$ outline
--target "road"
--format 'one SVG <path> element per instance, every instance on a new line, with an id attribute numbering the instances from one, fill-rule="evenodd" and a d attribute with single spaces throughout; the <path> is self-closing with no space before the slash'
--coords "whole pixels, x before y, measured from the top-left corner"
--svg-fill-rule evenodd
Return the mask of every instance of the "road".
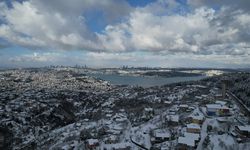
<path id="1" fill-rule="evenodd" d="M 144 147 L 144 146 L 139 144 L 132 140 L 132 137 L 130 137 L 131 142 L 137 146 L 143 149 L 148 150 L 150 150 L 148 148 Z"/>
<path id="2" fill-rule="evenodd" d="M 233 98 L 237 103 L 239 105 L 240 109 L 244 111 L 244 115 L 245 113 L 249 118 L 250 116 L 250 111 L 246 105 L 244 105 L 244 104 L 240 98 L 239 98 L 229 91 L 227 91 L 227 94 Z"/>

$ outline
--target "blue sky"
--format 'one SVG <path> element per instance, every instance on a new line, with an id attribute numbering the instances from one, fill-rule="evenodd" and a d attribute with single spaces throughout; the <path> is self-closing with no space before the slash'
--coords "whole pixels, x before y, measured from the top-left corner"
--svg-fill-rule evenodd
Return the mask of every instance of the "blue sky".
<path id="1" fill-rule="evenodd" d="M 150 3 L 152 3 L 156 1 L 154 0 L 127 0 L 127 1 L 131 6 L 136 7 L 143 7 Z"/>
<path id="2" fill-rule="evenodd" d="M 163 67 L 227 67 L 232 68 L 245 67 L 249 67 L 250 57 L 250 6 L 250 2 L 242 0 L 237 1 L 229 0 L 222 0 L 218 2 L 214 0 L 209 1 L 203 0 L 117 0 L 105 0 L 101 1 L 95 0 L 74 0 L 70 1 L 64 0 L 22 0 L 14 1 L 6 0 L 0 2 L 0 67 L 36 67 L 50 65 L 87 65 L 93 67 L 119 67 L 123 65 L 136 66 Z"/>

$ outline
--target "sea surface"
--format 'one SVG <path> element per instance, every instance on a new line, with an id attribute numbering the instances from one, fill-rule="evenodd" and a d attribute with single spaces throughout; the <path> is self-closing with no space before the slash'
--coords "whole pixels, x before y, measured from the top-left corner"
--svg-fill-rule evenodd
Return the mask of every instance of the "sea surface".
<path id="1" fill-rule="evenodd" d="M 124 75 L 114 74 L 103 74 L 96 73 L 92 74 L 87 74 L 87 75 L 104 80 L 110 82 L 111 84 L 118 85 L 126 85 L 137 86 L 148 87 L 155 86 L 159 86 L 167 84 L 182 82 L 189 81 L 195 81 L 203 79 L 207 77 L 208 76 L 199 76 L 181 77 L 167 77 L 151 76 L 153 77 L 137 76 Z"/>

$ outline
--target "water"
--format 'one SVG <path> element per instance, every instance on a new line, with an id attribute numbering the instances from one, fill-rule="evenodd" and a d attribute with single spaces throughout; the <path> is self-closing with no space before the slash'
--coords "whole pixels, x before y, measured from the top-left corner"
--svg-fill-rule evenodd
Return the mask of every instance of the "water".
<path id="1" fill-rule="evenodd" d="M 136 86 L 136 85 L 144 87 L 159 86 L 167 84 L 182 82 L 187 81 L 196 81 L 207 77 L 205 76 L 201 76 L 183 77 L 167 77 L 169 78 L 163 77 L 151 77 L 135 76 L 121 75 L 123 76 L 116 74 L 100 74 L 96 73 L 98 74 L 89 74 L 87 75 L 91 76 L 105 80 L 115 85 L 131 85 Z"/>

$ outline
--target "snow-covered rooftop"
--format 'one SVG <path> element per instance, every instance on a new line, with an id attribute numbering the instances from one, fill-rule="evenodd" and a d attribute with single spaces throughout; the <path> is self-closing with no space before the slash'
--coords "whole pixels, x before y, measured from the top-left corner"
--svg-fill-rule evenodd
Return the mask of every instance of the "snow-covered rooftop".
<path id="1" fill-rule="evenodd" d="M 219 100 L 215 102 L 217 104 L 224 105 L 228 102 L 223 101 L 219 101 Z"/>
<path id="2" fill-rule="evenodd" d="M 98 139 L 88 139 L 87 141 L 89 145 L 93 145 L 99 142 Z"/>
<path id="3" fill-rule="evenodd" d="M 171 104 L 173 102 L 169 101 L 164 101 L 165 104 Z"/>
<path id="4" fill-rule="evenodd" d="M 189 124 L 187 124 L 187 128 L 200 129 L 202 128 L 197 124 L 193 123 Z"/>
<path id="5" fill-rule="evenodd" d="M 179 115 L 170 115 L 166 117 L 168 118 L 172 121 L 175 122 L 179 122 Z"/>
<path id="6" fill-rule="evenodd" d="M 184 144 L 188 146 L 194 147 L 195 145 L 195 140 L 191 138 L 187 137 L 179 137 L 178 140 L 178 144 Z"/>
<path id="7" fill-rule="evenodd" d="M 116 149 L 126 149 L 126 148 L 131 146 L 131 143 L 125 142 L 121 143 L 111 144 L 105 144 L 104 146 L 105 148 Z"/>
<path id="8" fill-rule="evenodd" d="M 151 107 L 147 108 L 144 108 L 145 111 L 153 111 L 153 108 L 149 108 Z"/>
<path id="9" fill-rule="evenodd" d="M 247 126 L 236 126 L 240 129 L 238 130 L 250 132 L 250 125 L 245 125 Z"/>
<path id="10" fill-rule="evenodd" d="M 155 133 L 155 137 L 164 138 L 169 138 L 171 136 L 169 132 L 164 131 L 160 132 L 162 131 L 156 131 Z"/>
<path id="11" fill-rule="evenodd" d="M 205 106 L 209 109 L 230 109 L 226 106 L 223 106 L 219 104 L 208 104 Z"/>
<path id="12" fill-rule="evenodd" d="M 204 118 L 203 116 L 197 115 L 198 116 L 194 115 L 191 115 L 192 119 L 201 120 L 205 119 Z"/>
<path id="13" fill-rule="evenodd" d="M 195 140 L 199 140 L 200 136 L 200 134 L 191 133 L 185 132 L 184 131 L 184 136 L 188 138 L 194 139 Z"/>
<path id="14" fill-rule="evenodd" d="M 181 108 L 187 108 L 189 106 L 186 104 L 182 104 L 178 106 Z"/>

